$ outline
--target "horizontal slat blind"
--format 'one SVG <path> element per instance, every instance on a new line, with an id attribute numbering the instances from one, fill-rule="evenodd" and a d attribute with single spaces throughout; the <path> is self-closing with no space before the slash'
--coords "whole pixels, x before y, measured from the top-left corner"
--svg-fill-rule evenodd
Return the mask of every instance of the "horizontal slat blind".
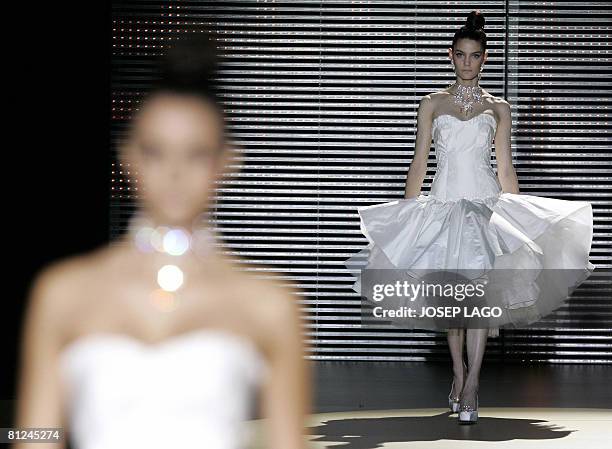
<path id="1" fill-rule="evenodd" d="M 217 30 L 224 57 L 218 80 L 234 141 L 241 147 L 233 163 L 243 167 L 217 187 L 217 225 L 225 237 L 227 249 L 250 262 L 244 269 L 256 269 L 259 261 L 285 274 L 286 281 L 306 292 L 299 300 L 303 307 L 305 337 L 312 347 L 311 359 L 342 360 L 428 360 L 449 358 L 444 333 L 359 328 L 359 298 L 350 288 L 353 278 L 341 263 L 368 243 L 360 231 L 356 207 L 402 198 L 414 145 L 416 108 L 420 97 L 453 83 L 453 74 L 446 49 L 471 8 L 463 2 L 433 1 L 268 1 L 189 1 L 171 2 L 133 1 L 113 5 L 113 139 L 119 142 L 128 120 L 150 82 L 151 60 L 168 42 L 209 23 Z M 513 152 L 522 193 L 568 199 L 591 201 L 596 220 L 592 259 L 599 270 L 575 292 L 568 305 L 530 329 L 503 331 L 501 337 L 488 340 L 487 359 L 592 362 L 612 362 L 612 317 L 610 271 L 610 87 L 610 15 L 604 2 L 567 2 L 483 1 L 477 5 L 486 16 L 489 54 L 481 85 L 494 95 L 507 99 L 513 106 Z M 111 199 L 111 237 L 124 230 L 134 199 L 115 162 Z M 432 150 L 423 192 L 427 192 L 436 167 Z"/>
<path id="2" fill-rule="evenodd" d="M 508 100 L 514 105 L 513 146 L 516 152 L 515 162 L 522 192 L 530 194 L 570 200 L 587 200 L 593 205 L 595 225 L 591 259 L 598 269 L 572 296 L 567 305 L 527 330 L 511 330 L 504 333 L 505 356 L 523 360 L 601 362 L 611 362 L 612 294 L 610 278 L 610 258 L 612 245 L 611 224 L 611 169 L 612 165 L 610 131 L 611 92 L 610 85 L 610 20 L 612 15 L 606 2 L 557 2 L 513 1 L 509 3 L 508 21 L 507 84 Z"/>

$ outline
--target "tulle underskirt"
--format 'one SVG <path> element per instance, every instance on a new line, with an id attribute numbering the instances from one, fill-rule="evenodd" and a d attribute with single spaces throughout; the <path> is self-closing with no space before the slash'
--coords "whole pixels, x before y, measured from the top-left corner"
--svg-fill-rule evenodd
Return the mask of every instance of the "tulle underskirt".
<path id="1" fill-rule="evenodd" d="M 589 260 L 593 229 L 593 217 L 591 204 L 587 202 L 562 200 L 523 194 L 502 193 L 494 196 L 472 199 L 442 200 L 430 194 L 357 208 L 360 218 L 360 226 L 369 243 L 366 247 L 345 261 L 345 265 L 356 277 L 352 289 L 361 294 L 361 269 L 408 269 L 418 278 L 425 272 L 443 270 L 461 270 L 495 280 L 490 283 L 492 300 L 486 299 L 485 303 L 503 306 L 504 316 L 491 321 L 489 336 L 497 336 L 500 327 L 516 327 L 531 324 L 560 307 L 576 288 L 593 272 L 595 267 Z M 440 324 L 422 320 L 402 325 L 434 330 Z"/>

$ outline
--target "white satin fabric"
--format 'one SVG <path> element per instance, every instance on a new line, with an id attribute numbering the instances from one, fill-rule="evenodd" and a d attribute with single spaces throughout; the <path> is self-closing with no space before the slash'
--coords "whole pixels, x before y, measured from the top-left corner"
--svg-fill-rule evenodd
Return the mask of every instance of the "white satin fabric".
<path id="1" fill-rule="evenodd" d="M 69 407 L 69 431 L 72 447 L 79 449 L 165 449 L 171 448 L 192 449 L 244 449 L 252 439 L 243 423 L 249 418 L 253 399 L 267 369 L 264 359 L 253 343 L 244 337 L 221 330 L 198 329 L 184 334 L 172 337 L 161 343 L 150 345 L 123 334 L 97 332 L 79 337 L 64 348 L 60 357 L 60 365 Z"/>
<path id="2" fill-rule="evenodd" d="M 366 248 L 345 261 L 346 268 L 356 272 L 355 291 L 361 293 L 361 268 L 463 269 L 488 270 L 500 268 L 515 268 L 513 278 L 504 281 L 501 301 L 507 309 L 512 309 L 513 326 L 533 323 L 560 306 L 571 291 L 592 273 L 595 267 L 589 261 L 593 230 L 593 217 L 590 203 L 582 201 L 569 201 L 523 194 L 502 193 L 498 179 L 491 165 L 491 149 L 496 127 L 496 119 L 491 115 L 483 113 L 467 121 L 448 114 L 435 117 L 432 128 L 436 160 L 436 171 L 429 195 L 358 207 L 361 230 L 369 242 Z M 575 274 L 547 269 L 577 269 Z M 489 331 L 490 336 L 498 336 L 498 327 Z"/>

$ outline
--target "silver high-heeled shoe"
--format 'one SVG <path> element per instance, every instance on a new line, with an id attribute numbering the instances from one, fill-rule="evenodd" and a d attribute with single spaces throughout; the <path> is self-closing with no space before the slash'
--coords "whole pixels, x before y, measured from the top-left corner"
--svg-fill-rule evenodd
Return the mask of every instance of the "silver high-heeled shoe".
<path id="1" fill-rule="evenodd" d="M 454 379 L 452 385 L 451 390 L 451 392 L 448 397 L 449 403 L 449 408 L 452 413 L 456 413 L 459 411 L 460 405 L 460 399 L 458 395 L 455 399 L 451 395 L 454 388 Z"/>
<path id="2" fill-rule="evenodd" d="M 460 406 L 459 414 L 458 417 L 459 423 L 476 423 L 478 419 L 478 394 L 476 394 L 476 401 L 475 407 L 465 404 Z"/>
<path id="3" fill-rule="evenodd" d="M 449 405 L 449 409 L 452 413 L 456 413 L 459 411 L 460 407 L 460 396 L 454 397 L 451 396 L 454 388 L 454 378 L 453 381 L 451 388 L 451 392 L 450 392 L 448 397 Z M 464 383 L 467 377 L 467 367 L 464 362 L 463 367 L 464 371 L 463 376 Z"/>

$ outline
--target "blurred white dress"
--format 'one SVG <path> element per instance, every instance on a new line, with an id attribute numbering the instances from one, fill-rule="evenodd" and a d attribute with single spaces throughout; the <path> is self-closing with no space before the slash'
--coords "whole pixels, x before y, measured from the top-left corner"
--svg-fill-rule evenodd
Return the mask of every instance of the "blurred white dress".
<path id="1" fill-rule="evenodd" d="M 518 326 L 532 323 L 559 307 L 572 291 L 592 273 L 595 267 L 589 260 L 593 229 L 593 216 L 591 204 L 587 202 L 562 200 L 523 194 L 503 193 L 497 177 L 491 165 L 491 148 L 497 125 L 493 115 L 482 113 L 466 121 L 447 113 L 434 118 L 432 129 L 436 161 L 436 171 L 429 195 L 358 207 L 361 231 L 369 241 L 368 246 L 344 262 L 346 267 L 356 272 L 355 291 L 361 294 L 361 268 L 406 268 L 426 270 L 471 269 L 485 273 L 492 269 L 510 269 L 494 271 L 499 274 L 496 283 L 497 291 L 489 303 L 504 306 L 504 316 L 492 322 L 490 336 L 497 336 L 499 327 L 505 325 Z M 408 327 L 439 329 L 431 322 L 403 322 Z"/>
<path id="2" fill-rule="evenodd" d="M 69 410 L 69 433 L 73 449 L 244 449 L 252 438 L 243 422 L 250 419 L 251 408 L 267 368 L 264 357 L 248 338 L 222 330 L 198 329 L 169 338 L 162 342 L 151 345 L 124 334 L 97 332 L 78 337 L 64 348 L 60 358 L 62 378 L 65 383 Z"/>

